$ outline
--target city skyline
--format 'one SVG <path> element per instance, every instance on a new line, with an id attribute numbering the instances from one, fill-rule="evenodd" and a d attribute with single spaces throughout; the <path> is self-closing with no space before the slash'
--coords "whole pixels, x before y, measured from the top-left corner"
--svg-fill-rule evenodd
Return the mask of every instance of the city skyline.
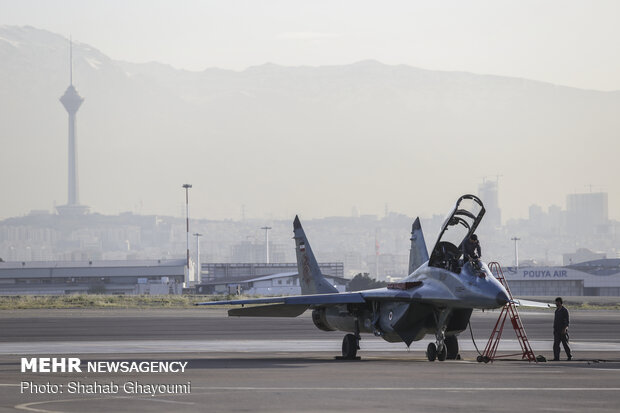
<path id="1" fill-rule="evenodd" d="M 69 217 L 60 215 L 35 214 L 0 222 L 0 255 L 5 261 L 157 259 L 181 258 L 186 252 L 186 220 L 179 217 L 142 216 L 129 214 L 110 216 L 95 214 Z M 509 266 L 515 255 L 514 239 L 519 238 L 520 262 L 531 265 L 567 263 L 567 256 L 599 257 L 618 258 L 618 237 L 620 222 L 608 219 L 606 213 L 606 197 L 599 194 L 582 194 L 571 201 L 570 209 L 550 208 L 547 212 L 532 204 L 528 219 L 510 221 L 501 227 L 494 227 L 493 221 L 483 220 L 477 232 L 483 241 L 483 254 L 486 260 L 500 261 Z M 384 275 L 401 275 L 406 270 L 412 217 L 390 212 L 387 216 L 334 217 L 303 220 L 316 241 L 316 249 L 326 261 L 342 261 L 350 272 L 378 272 Z M 191 219 L 190 226 L 192 233 L 201 233 L 201 262 L 266 262 L 265 224 L 274 229 L 269 241 L 270 258 L 275 262 L 294 262 L 294 250 L 290 244 L 291 219 L 269 220 L 251 219 L 232 221 Z M 428 248 L 432 247 L 445 215 L 437 214 L 429 218 L 420 218 Z M 376 268 L 378 250 L 380 266 Z M 190 251 L 195 259 L 195 251 Z"/>

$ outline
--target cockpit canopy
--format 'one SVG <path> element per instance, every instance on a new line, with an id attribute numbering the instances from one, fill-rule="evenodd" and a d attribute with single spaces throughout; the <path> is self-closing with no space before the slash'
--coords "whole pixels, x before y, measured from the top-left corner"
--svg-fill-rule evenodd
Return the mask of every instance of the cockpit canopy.
<path id="1" fill-rule="evenodd" d="M 481 200 L 476 196 L 467 194 L 460 197 L 457 201 L 455 206 L 442 225 L 439 235 L 432 252 L 429 261 L 429 266 L 443 268 L 447 269 L 454 272 L 459 272 L 460 268 L 459 257 L 460 259 L 463 244 L 475 231 L 485 213 L 485 209 Z"/>

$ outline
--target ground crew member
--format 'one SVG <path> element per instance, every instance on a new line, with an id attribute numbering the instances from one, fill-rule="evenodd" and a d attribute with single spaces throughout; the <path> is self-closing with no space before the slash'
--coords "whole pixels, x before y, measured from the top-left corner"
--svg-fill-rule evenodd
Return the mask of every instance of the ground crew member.
<path id="1" fill-rule="evenodd" d="M 569 311 L 563 306 L 563 301 L 561 297 L 557 297 L 555 301 L 556 306 L 553 329 L 554 337 L 553 351 L 554 355 L 553 361 L 560 361 L 560 342 L 562 343 L 569 362 L 572 358 L 571 351 L 568 342 Z"/>

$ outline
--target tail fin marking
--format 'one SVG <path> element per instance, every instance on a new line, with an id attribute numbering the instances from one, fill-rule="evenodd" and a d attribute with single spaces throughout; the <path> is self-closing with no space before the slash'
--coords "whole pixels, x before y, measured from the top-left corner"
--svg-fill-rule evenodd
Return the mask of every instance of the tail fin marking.
<path id="1" fill-rule="evenodd" d="M 297 215 L 294 221 L 294 237 L 296 244 L 296 252 L 299 280 L 301 288 L 302 295 L 311 294 L 336 293 L 339 291 L 325 279 L 314 256 L 313 252 Z"/>
<path id="2" fill-rule="evenodd" d="M 411 238 L 411 245 L 409 261 L 409 275 L 427 261 L 429 260 L 429 256 L 419 218 L 418 216 L 412 225 Z"/>

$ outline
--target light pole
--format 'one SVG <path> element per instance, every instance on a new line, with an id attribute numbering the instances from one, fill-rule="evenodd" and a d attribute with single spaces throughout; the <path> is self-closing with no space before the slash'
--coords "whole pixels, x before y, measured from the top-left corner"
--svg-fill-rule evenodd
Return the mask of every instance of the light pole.
<path id="1" fill-rule="evenodd" d="M 203 234 L 197 233 L 192 234 L 196 237 L 196 263 L 197 269 L 196 274 L 196 278 L 195 282 L 200 284 L 201 280 L 201 272 L 200 251 L 200 242 L 199 240 L 202 235 Z"/>
<path id="2" fill-rule="evenodd" d="M 261 227 L 261 229 L 265 230 L 265 235 L 266 255 L 266 262 L 268 265 L 270 261 L 269 258 L 269 236 L 268 234 L 270 229 L 272 229 L 272 227 L 266 226 L 265 227 Z"/>
<path id="3" fill-rule="evenodd" d="M 185 190 L 186 194 L 186 245 L 187 249 L 186 260 L 186 264 L 189 272 L 189 261 L 190 257 L 189 248 L 189 211 L 188 192 L 191 187 L 192 189 L 192 184 L 185 184 L 182 186 Z"/>
<path id="4" fill-rule="evenodd" d="M 379 280 L 379 266 L 380 246 L 378 240 L 378 230 L 376 227 L 375 232 L 375 274 L 376 280 Z"/>
<path id="5" fill-rule="evenodd" d="M 518 241 L 521 239 L 516 236 L 510 239 L 515 242 L 515 266 L 518 271 L 519 264 L 518 261 Z"/>

